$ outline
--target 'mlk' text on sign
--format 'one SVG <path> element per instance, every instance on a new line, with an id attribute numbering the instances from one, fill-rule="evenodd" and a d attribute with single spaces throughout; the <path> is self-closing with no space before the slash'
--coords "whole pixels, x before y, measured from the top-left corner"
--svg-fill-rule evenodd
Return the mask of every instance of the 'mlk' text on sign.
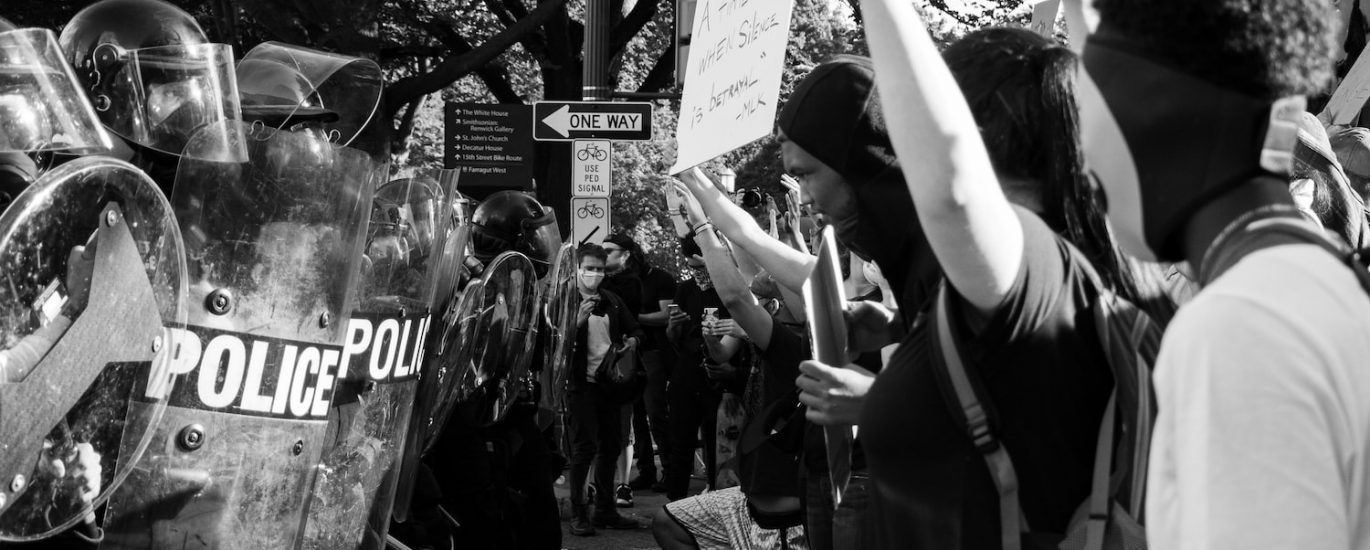
<path id="1" fill-rule="evenodd" d="M 651 139 L 652 133 L 651 119 L 652 115 L 652 104 L 644 102 L 547 102 L 534 103 L 534 139 L 541 141 L 567 141 L 592 138 L 635 141 Z"/>

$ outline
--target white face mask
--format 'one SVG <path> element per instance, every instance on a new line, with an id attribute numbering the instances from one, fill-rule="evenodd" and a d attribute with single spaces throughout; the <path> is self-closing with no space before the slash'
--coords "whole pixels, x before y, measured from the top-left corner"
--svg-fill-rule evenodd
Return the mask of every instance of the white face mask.
<path id="1" fill-rule="evenodd" d="M 597 290 L 605 277 L 605 274 L 601 272 L 592 272 L 581 269 L 579 273 L 580 281 L 583 287 L 591 291 Z"/>

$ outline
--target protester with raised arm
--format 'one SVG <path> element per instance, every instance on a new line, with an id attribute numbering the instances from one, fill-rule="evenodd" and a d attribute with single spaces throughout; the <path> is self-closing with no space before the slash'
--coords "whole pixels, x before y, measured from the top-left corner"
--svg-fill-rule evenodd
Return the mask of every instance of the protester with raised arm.
<path id="1" fill-rule="evenodd" d="M 1088 310 L 1105 285 L 1129 298 L 1135 295 L 1130 269 L 1110 242 L 1081 167 L 1073 97 L 1074 54 L 1061 46 L 1021 28 L 978 30 L 939 53 L 911 5 L 895 1 L 869 0 L 862 5 L 875 63 L 852 66 L 847 72 L 875 84 L 890 101 L 878 103 L 921 225 L 946 277 L 944 296 L 951 321 L 951 338 L 994 401 L 997 439 L 1008 449 L 1017 472 L 1021 510 L 1033 533 L 1060 538 L 1077 506 L 1089 493 L 1096 435 L 1113 381 Z M 951 415 L 938 377 L 944 353 L 934 352 L 932 322 L 917 323 L 866 394 L 860 424 L 880 502 L 880 546 L 888 548 L 1000 548 L 1022 534 L 1004 531 L 996 482 L 963 425 Z M 840 389 L 826 380 L 842 370 L 810 361 L 800 368 L 825 384 L 806 393 L 821 410 Z"/>

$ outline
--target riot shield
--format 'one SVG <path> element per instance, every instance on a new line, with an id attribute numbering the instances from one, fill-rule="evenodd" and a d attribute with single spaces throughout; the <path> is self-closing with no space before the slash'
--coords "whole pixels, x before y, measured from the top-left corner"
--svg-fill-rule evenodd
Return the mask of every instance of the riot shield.
<path id="1" fill-rule="evenodd" d="M 339 383 L 329 414 L 329 428 L 324 456 L 311 498 L 303 545 L 307 549 L 384 549 L 410 418 L 426 357 L 425 346 L 432 317 L 430 313 L 442 260 L 448 224 L 444 197 L 450 196 L 450 177 L 446 192 L 437 179 L 425 177 L 394 180 L 377 190 L 371 217 L 358 306 L 348 324 Z"/>
<path id="2" fill-rule="evenodd" d="M 576 280 L 575 252 L 573 243 L 566 243 L 560 249 L 551 266 L 547 279 L 546 299 L 543 307 L 544 323 L 542 338 L 543 362 L 539 377 L 541 388 L 539 407 L 539 426 L 544 429 L 554 425 L 559 447 L 566 447 L 564 434 L 568 369 L 574 342 L 576 326 L 575 321 L 580 297 Z M 563 453 L 569 453 L 569 449 L 562 448 Z"/>
<path id="3" fill-rule="evenodd" d="M 303 114 L 308 111 L 327 115 L 320 119 L 330 141 L 337 145 L 352 147 L 366 152 L 381 162 L 386 162 L 390 153 L 388 130 L 379 116 L 384 78 L 380 68 L 373 60 L 351 57 L 275 42 L 268 42 L 255 47 L 244 56 L 238 67 L 239 87 L 246 103 L 275 106 L 286 114 Z M 294 77 L 284 79 L 276 78 L 281 68 Z M 279 119 L 285 123 L 293 117 L 287 116 Z"/>
<path id="4" fill-rule="evenodd" d="M 153 396 L 169 384 L 170 348 L 164 327 L 184 323 L 186 279 L 183 246 L 170 206 L 151 179 L 130 164 L 105 157 L 86 157 L 64 164 L 36 181 L 0 217 L 0 322 L 0 498 L 0 541 L 32 540 L 60 532 L 81 520 L 121 485 L 147 447 L 167 407 L 164 399 L 131 400 L 136 396 Z"/>
<path id="5" fill-rule="evenodd" d="M 324 447 L 328 411 L 337 395 L 336 384 L 344 358 L 346 332 L 379 166 L 360 151 L 336 147 L 315 133 L 281 131 L 229 121 L 192 140 L 179 166 L 173 204 L 186 245 L 190 306 L 186 328 L 175 331 L 171 372 L 185 374 L 187 381 L 170 392 L 166 417 L 137 470 L 109 501 L 104 548 L 289 548 L 299 543 L 308 499 Z M 237 138 L 247 146 L 247 162 L 215 162 L 214 151 Z"/>
<path id="6" fill-rule="evenodd" d="M 468 255 L 470 204 L 456 189 L 454 180 L 452 186 L 443 186 L 451 191 L 446 216 L 449 231 L 438 269 L 434 300 L 437 328 L 429 331 L 428 341 L 425 347 L 427 370 L 421 379 L 412 417 L 409 423 L 392 515 L 396 521 L 407 521 L 419 464 L 424 453 L 429 447 L 429 434 L 437 432 L 450 410 L 442 405 L 448 403 L 455 389 L 451 363 L 436 359 L 448 355 L 448 337 L 457 326 L 456 320 L 466 317 L 461 311 L 468 311 L 475 306 L 473 302 L 463 303 L 463 287 L 469 277 L 464 267 Z M 479 280 L 466 289 L 479 288 Z"/>

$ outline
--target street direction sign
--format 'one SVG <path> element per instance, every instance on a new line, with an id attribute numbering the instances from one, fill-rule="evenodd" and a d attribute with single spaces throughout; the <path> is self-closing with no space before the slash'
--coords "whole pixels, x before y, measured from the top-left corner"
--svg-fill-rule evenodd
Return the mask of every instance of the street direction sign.
<path id="1" fill-rule="evenodd" d="M 573 196 L 582 197 L 609 197 L 612 180 L 612 142 L 608 140 L 576 140 L 572 148 L 572 172 Z"/>
<path id="2" fill-rule="evenodd" d="M 647 102 L 569 102 L 543 101 L 534 103 L 534 139 L 540 141 L 568 141 L 593 138 L 634 141 L 650 140 L 652 136 L 652 104 Z"/>
<path id="3" fill-rule="evenodd" d="M 610 201 L 608 197 L 573 197 L 571 201 L 572 221 L 572 235 L 577 246 L 588 242 L 598 244 L 608 235 L 610 218 Z"/>

